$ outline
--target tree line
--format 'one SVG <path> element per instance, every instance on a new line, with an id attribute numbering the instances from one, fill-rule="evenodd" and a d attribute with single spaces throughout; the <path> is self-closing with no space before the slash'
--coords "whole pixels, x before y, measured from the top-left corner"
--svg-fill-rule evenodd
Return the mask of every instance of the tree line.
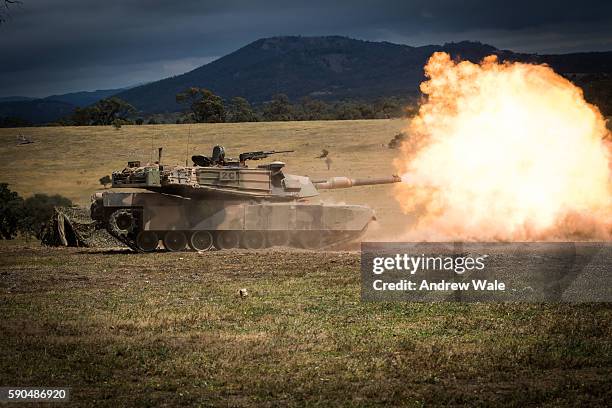
<path id="1" fill-rule="evenodd" d="M 326 101 L 309 97 L 305 97 L 293 102 L 284 94 L 276 94 L 269 101 L 254 105 L 242 97 L 234 97 L 227 101 L 206 88 L 191 87 L 176 95 L 176 102 L 184 107 L 182 112 L 145 115 L 139 113 L 135 107 L 120 98 L 114 97 L 103 99 L 87 107 L 76 108 L 73 114 L 48 125 L 68 125 L 81 126 L 112 125 L 117 129 L 126 124 L 196 123 L 243 122 L 272 121 L 381 119 L 401 117 L 414 115 L 419 107 L 415 99 L 402 99 L 394 97 L 381 98 L 373 101 L 348 100 L 340 101 Z M 577 85 L 581 86 L 588 101 L 597 105 L 605 116 L 612 115 L 612 97 L 610 91 L 610 85 L 612 78 L 609 74 L 594 74 L 581 77 L 570 77 Z M 32 126 L 27 121 L 14 117 L 0 117 L 0 127 L 19 127 Z"/>
<path id="2" fill-rule="evenodd" d="M 324 120 L 383 119 L 405 116 L 414 113 L 415 109 L 407 109 L 408 102 L 393 98 L 383 98 L 373 102 L 353 101 L 347 101 L 327 102 L 322 100 L 306 97 L 295 103 L 291 102 L 287 95 L 281 93 L 274 95 L 270 101 L 254 106 L 246 99 L 242 97 L 234 97 L 227 104 L 222 98 L 211 91 L 203 88 L 192 87 L 176 95 L 176 101 L 186 107 L 186 111 L 179 120 L 184 123 L 192 122 L 199 123 L 275 121 Z"/>
<path id="3" fill-rule="evenodd" d="M 115 97 L 103 99 L 90 106 L 75 109 L 73 114 L 57 122 L 56 125 L 90 126 L 103 125 L 112 125 L 118 129 L 125 124 L 192 123 L 256 122 L 263 121 L 335 120 L 380 119 L 400 117 L 413 114 L 416 110 L 415 106 L 407 101 L 396 98 L 382 98 L 373 102 L 357 101 L 343 101 L 329 102 L 308 97 L 303 98 L 293 104 L 285 94 L 275 94 L 270 101 L 257 105 L 253 105 L 244 97 L 234 97 L 227 101 L 206 88 L 191 87 L 176 95 L 176 102 L 183 107 L 183 111 L 173 115 L 152 115 L 148 117 L 139 114 L 136 108 L 122 99 Z"/>

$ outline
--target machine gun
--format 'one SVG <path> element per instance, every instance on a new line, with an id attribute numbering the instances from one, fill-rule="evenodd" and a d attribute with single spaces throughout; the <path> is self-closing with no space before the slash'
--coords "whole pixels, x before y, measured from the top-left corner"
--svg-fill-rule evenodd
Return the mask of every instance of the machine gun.
<path id="1" fill-rule="evenodd" d="M 239 160 L 241 165 L 244 165 L 247 160 L 259 160 L 267 158 L 269 155 L 281 153 L 287 153 L 294 152 L 294 150 L 275 151 L 274 150 L 270 151 L 264 151 L 246 152 L 239 154 Z"/>

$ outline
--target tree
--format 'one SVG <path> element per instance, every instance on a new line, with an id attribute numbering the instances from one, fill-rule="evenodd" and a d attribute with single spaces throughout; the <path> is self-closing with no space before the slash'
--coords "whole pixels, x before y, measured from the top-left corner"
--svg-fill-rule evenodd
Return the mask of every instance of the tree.
<path id="1" fill-rule="evenodd" d="M 372 106 L 369 105 L 365 103 L 358 103 L 357 108 L 360 112 L 362 118 L 365 119 L 374 119 L 376 118 L 376 114 Z"/>
<path id="2" fill-rule="evenodd" d="M 135 113 L 136 109 L 129 103 L 117 97 L 112 97 L 100 100 L 94 105 L 82 108 L 76 108 L 71 121 L 76 125 L 110 125 L 116 123 L 125 124 L 130 122 L 129 117 Z"/>
<path id="3" fill-rule="evenodd" d="M 394 98 L 382 98 L 375 103 L 374 107 L 376 111 L 375 118 L 387 118 L 400 117 L 404 114 L 404 110 L 402 105 L 398 99 Z"/>
<path id="4" fill-rule="evenodd" d="M 58 195 L 49 196 L 45 194 L 36 194 L 23 201 L 23 216 L 20 223 L 20 228 L 23 233 L 33 235 L 40 238 L 44 225 L 51 217 L 53 215 L 54 207 L 72 206 L 72 202 L 68 198 Z"/>
<path id="5" fill-rule="evenodd" d="M 329 119 L 328 115 L 329 107 L 326 103 L 320 100 L 309 98 L 311 97 L 306 97 L 301 100 L 302 111 L 302 115 L 301 120 L 320 120 Z"/>
<path id="6" fill-rule="evenodd" d="M 272 100 L 264 105 L 262 117 L 267 121 L 289 121 L 293 119 L 293 109 L 291 105 L 288 97 L 284 94 L 277 94 L 273 96 Z"/>
<path id="7" fill-rule="evenodd" d="M 175 98 L 177 103 L 189 106 L 189 108 L 191 115 L 196 116 L 196 103 L 201 99 L 200 88 L 195 87 L 191 87 L 182 92 L 177 94 Z"/>
<path id="8" fill-rule="evenodd" d="M 224 103 L 222 98 L 211 91 L 203 88 L 192 87 L 176 95 L 176 102 L 182 104 L 188 105 L 189 109 L 194 121 L 200 123 L 212 123 L 225 122 L 226 116 Z"/>
<path id="9" fill-rule="evenodd" d="M 249 102 L 245 98 L 239 97 L 233 97 L 230 103 L 228 118 L 230 122 L 254 122 L 258 121 L 257 115 L 256 115 Z"/>
<path id="10" fill-rule="evenodd" d="M 342 120 L 350 120 L 363 119 L 362 114 L 358 107 L 358 105 L 352 102 L 342 102 L 338 103 L 334 106 L 335 114 L 336 118 Z"/>
<path id="11" fill-rule="evenodd" d="M 68 124 L 73 124 L 79 126 L 85 126 L 93 124 L 93 114 L 94 112 L 92 107 L 87 107 L 83 108 L 77 107 L 71 117 L 67 120 Z"/>
<path id="12" fill-rule="evenodd" d="M 10 190 L 7 183 L 0 183 L 0 239 L 11 239 L 16 236 L 19 226 L 20 221 L 23 215 L 23 200 L 17 193 Z"/>
<path id="13" fill-rule="evenodd" d="M 110 176 L 109 175 L 105 175 L 99 179 L 100 184 L 104 186 L 106 188 L 107 185 L 112 183 L 112 180 Z"/>
<path id="14" fill-rule="evenodd" d="M 136 112 L 136 110 L 132 105 L 121 99 L 116 97 L 110 97 L 112 98 L 103 99 L 97 102 L 94 106 L 98 107 L 99 111 L 99 115 L 98 124 L 107 125 L 112 124 L 117 120 L 123 121 L 127 122 L 130 115 Z"/>

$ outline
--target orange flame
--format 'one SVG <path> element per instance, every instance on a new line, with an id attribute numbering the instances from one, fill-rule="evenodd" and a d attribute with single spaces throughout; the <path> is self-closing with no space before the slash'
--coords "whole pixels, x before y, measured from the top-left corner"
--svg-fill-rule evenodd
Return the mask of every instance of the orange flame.
<path id="1" fill-rule="evenodd" d="M 599 110 L 585 101 L 581 90 L 547 66 L 521 63 L 498 63 L 496 56 L 488 56 L 479 64 L 452 61 L 448 54 L 439 52 L 432 55 L 424 69 L 428 80 L 420 85 L 427 98 L 406 130 L 409 135 L 395 164 L 404 181 L 398 185 L 395 194 L 405 212 L 417 215 L 417 223 L 408 235 L 412 239 L 524 240 L 571 239 L 609 239 L 612 231 L 612 197 L 610 133 Z"/>

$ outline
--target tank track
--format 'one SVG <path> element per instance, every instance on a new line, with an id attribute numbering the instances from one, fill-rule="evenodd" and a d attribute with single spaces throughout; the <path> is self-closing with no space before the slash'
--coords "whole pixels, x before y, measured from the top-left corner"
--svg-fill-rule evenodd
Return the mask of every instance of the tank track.
<path id="1" fill-rule="evenodd" d="M 309 247 L 299 243 L 298 234 L 293 234 L 287 244 L 279 247 L 300 249 L 321 250 L 332 249 L 344 244 L 350 243 L 355 241 L 363 235 L 365 231 L 357 231 L 353 233 L 339 232 L 336 238 L 330 237 L 325 242 L 320 245 Z M 115 238 L 124 244 L 132 250 L 139 253 L 150 252 L 142 249 L 138 245 L 134 234 L 125 234 L 115 228 L 106 227 L 107 231 Z M 194 249 L 187 245 L 180 249 L 172 251 L 202 252 L 212 250 L 248 249 L 243 246 L 244 234 L 239 234 L 239 243 L 236 247 L 230 248 L 223 248 L 218 245 L 218 239 L 216 234 L 212 234 L 214 238 L 213 245 L 208 249 L 201 251 Z M 168 249 L 164 247 L 164 240 L 161 236 L 160 243 L 154 251 L 167 251 Z M 267 243 L 260 248 L 250 248 L 253 249 L 263 249 L 276 247 Z M 164 231 L 158 235 L 165 235 L 168 231 Z"/>
<path id="2" fill-rule="evenodd" d="M 131 249 L 136 252 L 144 252 L 139 248 L 134 240 L 121 234 L 116 234 L 111 231 L 111 230 L 107 229 L 107 230 L 112 236 L 125 245 Z"/>

